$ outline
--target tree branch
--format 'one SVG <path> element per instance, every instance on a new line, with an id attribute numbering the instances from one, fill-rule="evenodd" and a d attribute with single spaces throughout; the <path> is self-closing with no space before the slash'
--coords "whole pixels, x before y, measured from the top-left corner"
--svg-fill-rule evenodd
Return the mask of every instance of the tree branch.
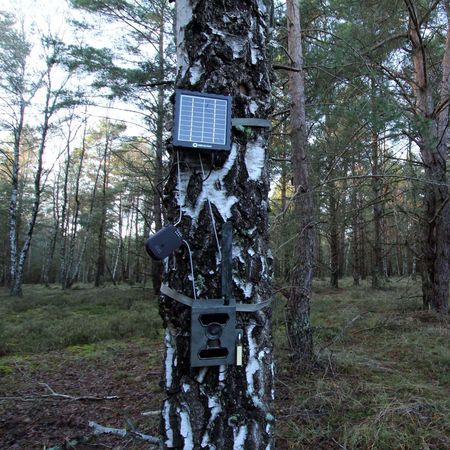
<path id="1" fill-rule="evenodd" d="M 119 436 L 124 437 L 130 436 L 150 443 L 158 446 L 162 443 L 160 439 L 150 435 L 145 434 L 136 430 L 131 430 L 123 429 L 108 427 L 103 426 L 93 421 L 89 421 L 88 424 L 90 428 L 93 428 L 95 434 L 111 434 Z"/>
<path id="2" fill-rule="evenodd" d="M 273 67 L 273 69 L 278 69 L 290 71 L 297 72 L 301 72 L 302 70 L 298 68 L 290 66 L 278 64 L 274 64 Z"/>

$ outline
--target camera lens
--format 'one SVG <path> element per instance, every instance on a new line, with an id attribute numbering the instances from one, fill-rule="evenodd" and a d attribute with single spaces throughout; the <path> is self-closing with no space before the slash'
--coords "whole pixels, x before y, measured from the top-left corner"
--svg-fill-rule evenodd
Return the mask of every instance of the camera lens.
<path id="1" fill-rule="evenodd" d="M 220 337 L 222 333 L 223 328 L 222 327 L 219 323 L 213 322 L 208 325 L 206 330 L 207 334 L 210 339 L 216 339 Z"/>

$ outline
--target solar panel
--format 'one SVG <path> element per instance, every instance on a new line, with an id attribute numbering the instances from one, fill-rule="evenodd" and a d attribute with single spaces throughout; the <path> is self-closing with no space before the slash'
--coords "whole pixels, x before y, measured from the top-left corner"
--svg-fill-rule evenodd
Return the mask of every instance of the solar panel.
<path id="1" fill-rule="evenodd" d="M 231 96 L 226 96 L 188 91 L 180 90 L 176 90 L 173 145 L 182 147 L 208 149 L 217 150 L 230 150 L 231 146 Z"/>

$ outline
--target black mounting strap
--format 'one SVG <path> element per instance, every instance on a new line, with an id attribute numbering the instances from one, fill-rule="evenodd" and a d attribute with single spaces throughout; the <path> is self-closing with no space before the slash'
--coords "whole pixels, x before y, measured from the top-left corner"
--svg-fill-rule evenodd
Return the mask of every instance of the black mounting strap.
<path id="1" fill-rule="evenodd" d="M 250 127 L 271 128 L 271 123 L 269 120 L 258 118 L 233 118 L 232 121 L 232 126 L 235 127 L 246 127 L 246 126 Z"/>
<path id="2" fill-rule="evenodd" d="M 221 252 L 222 258 L 221 265 L 222 263 L 221 272 L 222 277 L 221 280 L 221 292 L 223 300 L 225 305 L 228 305 L 231 296 L 232 276 L 232 239 L 233 231 L 231 222 L 225 222 L 222 226 L 222 241 Z"/>
<path id="3" fill-rule="evenodd" d="M 192 307 L 193 301 L 195 300 L 170 288 L 168 285 L 162 284 L 160 290 L 161 293 L 187 306 Z M 271 299 L 257 304 L 252 304 L 236 303 L 236 311 L 238 312 L 251 313 L 259 311 L 271 305 L 272 301 Z M 200 299 L 196 301 L 201 301 Z"/>

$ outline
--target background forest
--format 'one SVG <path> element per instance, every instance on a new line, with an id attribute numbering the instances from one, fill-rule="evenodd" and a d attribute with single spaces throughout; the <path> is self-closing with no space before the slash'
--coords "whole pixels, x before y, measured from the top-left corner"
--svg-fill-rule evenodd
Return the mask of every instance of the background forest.
<path id="1" fill-rule="evenodd" d="M 164 222 L 161 200 L 163 178 L 168 172 L 165 143 L 171 128 L 171 98 L 174 82 L 173 8 L 166 2 L 132 2 L 72 1 L 63 32 L 10 11 L 2 13 L 1 54 L 2 73 L 1 222 L 1 282 L 20 294 L 20 283 L 60 283 L 64 289 L 78 282 L 145 283 L 151 276 L 150 261 L 143 255 L 143 239 Z M 418 146 L 424 119 L 414 111 L 414 69 L 407 37 L 408 17 L 402 2 L 306 1 L 302 5 L 309 150 L 317 229 L 315 277 L 329 277 L 331 287 L 338 287 L 342 276 L 353 276 L 355 285 L 370 276 L 373 288 L 381 287 L 392 276 L 419 276 L 424 263 L 422 254 L 423 222 L 428 219 L 424 196 L 429 181 Z M 288 284 L 292 262 L 291 241 L 295 239 L 290 160 L 288 71 L 289 61 L 286 49 L 285 6 L 272 4 L 272 33 L 270 47 L 274 65 L 272 135 L 270 148 L 271 192 L 271 235 L 276 279 Z M 438 2 L 417 7 L 423 17 L 422 28 L 431 94 L 438 99 L 447 20 Z M 98 44 L 108 41 L 108 45 L 91 46 L 97 35 Z"/>
<path id="2" fill-rule="evenodd" d="M 273 326 L 278 370 L 276 377 L 277 449 L 324 448 L 409 448 L 438 449 L 450 447 L 448 308 L 450 252 L 450 219 L 448 169 L 448 138 L 450 47 L 450 3 L 445 0 L 304 0 L 300 2 L 303 61 L 300 70 L 289 52 L 286 2 L 266 0 L 270 34 L 267 48 L 272 64 L 271 130 L 268 151 L 270 181 L 269 230 L 275 293 Z M 164 187 L 176 168 L 169 154 L 176 73 L 175 3 L 169 0 L 69 0 L 57 6 L 45 1 L 4 2 L 0 10 L 0 313 L 5 319 L 0 327 L 0 408 L 4 414 L 5 448 L 73 448 L 91 441 L 72 430 L 87 428 L 87 420 L 103 421 L 130 429 L 158 434 L 157 414 L 162 395 L 158 381 L 162 348 L 157 306 L 148 299 L 159 293 L 163 265 L 147 257 L 144 240 L 169 221 Z M 313 363 L 301 378 L 291 365 L 293 346 L 285 328 L 289 318 L 283 311 L 291 288 L 297 284 L 298 242 L 306 244 L 306 226 L 314 229 L 314 290 L 311 313 L 314 348 Z M 82 385 L 102 401 L 106 396 L 119 394 L 115 411 L 125 411 L 126 419 L 102 406 L 99 410 L 70 406 L 71 417 L 50 427 L 52 413 L 41 405 L 45 420 L 34 442 L 13 429 L 37 430 L 32 401 L 53 398 L 73 388 L 77 374 L 82 374 Z M 300 191 L 293 165 L 291 74 L 304 71 L 307 164 L 312 215 L 299 218 L 297 202 Z M 131 448 L 146 448 L 137 435 L 129 435 Z M 73 405 L 86 401 L 80 393 L 64 398 Z M 17 410 L 6 407 L 13 398 L 20 404 Z M 64 418 L 68 411 L 57 405 L 57 414 Z M 105 442 L 112 448 L 118 443 L 110 436 Z"/>

